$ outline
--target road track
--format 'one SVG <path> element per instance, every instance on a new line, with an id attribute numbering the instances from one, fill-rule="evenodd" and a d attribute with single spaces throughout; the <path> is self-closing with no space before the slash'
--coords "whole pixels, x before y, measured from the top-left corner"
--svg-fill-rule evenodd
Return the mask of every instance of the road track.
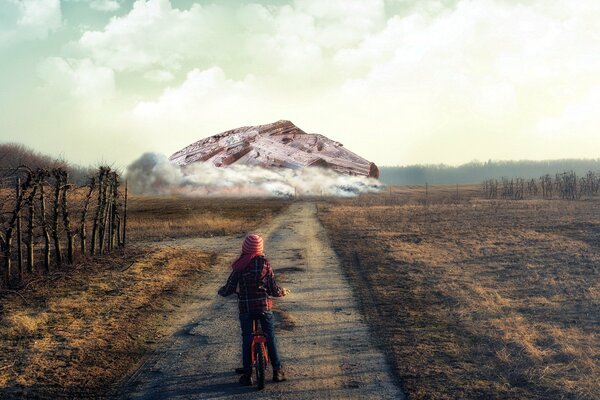
<path id="1" fill-rule="evenodd" d="M 172 319 L 174 331 L 125 383 L 120 394 L 125 399 L 389 399 L 405 399 L 393 378 L 383 353 L 373 344 L 374 340 L 358 309 L 339 262 L 316 215 L 316 207 L 312 202 L 295 203 L 261 231 L 265 238 L 266 251 L 280 285 L 290 288 L 293 292 L 285 298 L 275 300 L 275 311 L 278 322 L 276 327 L 282 359 L 289 380 L 281 383 L 268 382 L 264 391 L 239 386 L 234 369 L 240 365 L 241 339 L 235 298 L 225 299 L 216 295 L 217 290 L 226 280 L 229 272 L 228 265 L 238 254 L 242 238 L 234 237 L 181 239 L 168 244 L 172 246 L 190 246 L 224 254 L 222 262 L 211 267 L 199 300 L 182 308 Z"/>

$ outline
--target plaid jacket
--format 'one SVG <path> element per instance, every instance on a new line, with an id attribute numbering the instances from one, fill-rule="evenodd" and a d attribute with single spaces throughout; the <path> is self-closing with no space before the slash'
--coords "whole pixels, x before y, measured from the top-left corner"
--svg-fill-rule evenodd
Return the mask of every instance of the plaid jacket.
<path id="1" fill-rule="evenodd" d="M 238 305 L 240 314 L 252 312 L 261 312 L 270 310 L 272 306 L 272 302 L 270 297 L 283 297 L 283 289 L 276 284 L 273 271 L 267 259 L 262 256 L 257 256 L 251 260 L 249 265 L 243 271 L 233 271 L 230 275 L 225 286 L 219 289 L 218 294 L 225 297 L 238 292 Z"/>

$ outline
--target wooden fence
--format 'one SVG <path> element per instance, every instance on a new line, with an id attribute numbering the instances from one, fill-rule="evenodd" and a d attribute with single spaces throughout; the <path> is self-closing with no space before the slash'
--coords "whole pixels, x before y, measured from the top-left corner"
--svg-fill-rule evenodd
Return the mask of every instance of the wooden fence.
<path id="1" fill-rule="evenodd" d="M 108 253 L 118 247 L 124 247 L 126 240 L 126 224 L 127 186 L 122 190 L 120 175 L 109 167 L 100 167 L 84 186 L 76 186 L 69 182 L 68 172 L 61 168 L 32 170 L 24 165 L 11 171 L 6 171 L 0 182 L 0 256 L 1 282 L 4 287 L 16 286 L 23 282 L 27 274 L 46 273 L 65 264 L 73 264 L 76 259 Z"/>

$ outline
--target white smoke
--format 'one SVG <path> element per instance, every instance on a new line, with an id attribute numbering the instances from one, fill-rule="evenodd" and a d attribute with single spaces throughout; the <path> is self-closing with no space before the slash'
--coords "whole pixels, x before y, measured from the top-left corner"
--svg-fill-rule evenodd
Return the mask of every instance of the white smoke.
<path id="1" fill-rule="evenodd" d="M 154 153 L 146 153 L 127 167 L 127 179 L 133 193 L 151 195 L 182 194 L 194 196 L 262 196 L 269 197 L 322 196 L 352 197 L 361 193 L 379 191 L 384 187 L 376 179 L 358 176 L 343 175 L 330 170 L 320 168 L 288 169 L 282 168 L 272 169 L 250 166 L 233 166 L 219 168 L 208 164 L 198 163 L 183 167 L 178 166 L 170 162 L 165 155 Z"/>

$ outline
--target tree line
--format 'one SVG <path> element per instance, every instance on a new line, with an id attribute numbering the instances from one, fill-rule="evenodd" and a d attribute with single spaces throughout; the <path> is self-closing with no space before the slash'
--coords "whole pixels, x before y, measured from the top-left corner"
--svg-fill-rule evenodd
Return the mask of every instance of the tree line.
<path id="1" fill-rule="evenodd" d="M 3 187 L 0 191 L 0 256 L 1 282 L 5 287 L 14 286 L 24 281 L 26 275 L 41 272 L 47 273 L 61 265 L 74 263 L 77 257 L 93 256 L 108 253 L 118 247 L 124 247 L 126 242 L 127 186 L 122 191 L 119 173 L 106 166 L 102 166 L 81 185 L 73 183 L 66 169 L 59 167 L 50 169 L 21 166 L 6 172 L 0 180 Z"/>
<path id="2" fill-rule="evenodd" d="M 380 181 L 385 184 L 402 185 L 446 184 L 458 184 L 477 183 L 489 179 L 505 176 L 517 176 L 527 180 L 536 179 L 543 175 L 553 174 L 557 171 L 573 171 L 578 175 L 582 176 L 589 171 L 600 171 L 600 159 L 566 159 L 562 160 L 534 161 L 494 161 L 480 162 L 476 161 L 458 166 L 436 165 L 415 165 L 391 167 L 380 167 Z"/>
<path id="3" fill-rule="evenodd" d="M 545 174 L 536 179 L 514 178 L 488 179 L 483 182 L 482 188 L 487 198 L 492 199 L 498 199 L 496 198 L 519 200 L 526 198 L 541 197 L 547 199 L 555 197 L 568 200 L 578 200 L 584 197 L 598 196 L 600 192 L 600 174 L 590 171 L 580 176 L 574 171 L 569 171 L 561 173 L 557 173 L 553 176 L 549 174 Z"/>

